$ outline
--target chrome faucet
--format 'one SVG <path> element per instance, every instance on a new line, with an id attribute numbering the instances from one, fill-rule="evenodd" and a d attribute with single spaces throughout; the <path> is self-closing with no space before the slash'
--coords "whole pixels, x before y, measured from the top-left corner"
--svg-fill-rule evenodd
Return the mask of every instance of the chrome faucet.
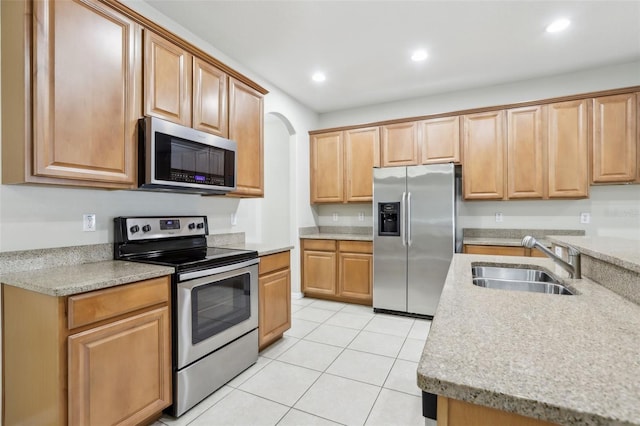
<path id="1" fill-rule="evenodd" d="M 571 278 L 580 279 L 581 277 L 581 273 L 580 252 L 572 246 L 567 246 L 569 263 L 567 262 L 540 243 L 532 236 L 525 236 L 522 240 L 521 245 L 530 249 L 536 247 L 544 253 L 569 273 Z"/>

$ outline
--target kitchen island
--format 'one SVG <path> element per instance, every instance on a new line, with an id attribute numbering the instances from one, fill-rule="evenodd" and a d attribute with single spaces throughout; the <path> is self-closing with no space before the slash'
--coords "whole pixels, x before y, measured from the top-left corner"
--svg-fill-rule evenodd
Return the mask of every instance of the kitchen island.
<path id="1" fill-rule="evenodd" d="M 541 258 L 469 255 L 456 254 L 453 259 L 417 372 L 419 387 L 426 392 L 439 395 L 439 415 L 444 405 L 453 400 L 565 425 L 640 425 L 640 307 L 588 278 L 577 280 L 568 279 L 566 273 L 550 260 Z M 575 295 L 555 295 L 488 289 L 472 285 L 471 267 L 476 264 L 519 265 L 537 265 L 562 278 Z"/>

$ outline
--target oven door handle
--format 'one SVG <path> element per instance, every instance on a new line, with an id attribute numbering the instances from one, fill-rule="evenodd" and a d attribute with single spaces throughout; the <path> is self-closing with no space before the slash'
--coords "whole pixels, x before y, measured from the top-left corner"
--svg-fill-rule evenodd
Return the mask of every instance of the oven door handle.
<path id="1" fill-rule="evenodd" d="M 178 273 L 178 281 L 181 282 L 194 279 L 199 278 L 206 276 L 210 276 L 243 268 L 258 264 L 259 262 L 259 258 L 246 261 L 209 269 L 183 273 Z"/>

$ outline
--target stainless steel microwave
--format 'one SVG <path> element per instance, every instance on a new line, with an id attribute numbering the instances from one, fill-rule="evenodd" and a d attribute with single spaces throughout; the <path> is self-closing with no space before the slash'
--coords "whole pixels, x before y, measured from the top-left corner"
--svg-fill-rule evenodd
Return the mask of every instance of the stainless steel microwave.
<path id="1" fill-rule="evenodd" d="M 222 194 L 236 190 L 237 146 L 234 141 L 203 132 L 154 117 L 147 116 L 139 120 L 138 180 L 140 189 L 207 194 Z"/>

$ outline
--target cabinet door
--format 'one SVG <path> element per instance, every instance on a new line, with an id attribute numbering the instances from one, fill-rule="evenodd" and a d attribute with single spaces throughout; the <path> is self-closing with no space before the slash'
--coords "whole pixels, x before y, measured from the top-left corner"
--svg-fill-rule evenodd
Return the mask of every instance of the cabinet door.
<path id="1" fill-rule="evenodd" d="M 636 177 L 637 145 L 636 94 L 624 94 L 597 98 L 593 99 L 593 123 L 592 164 L 592 183 L 620 182 L 632 182 Z"/>
<path id="2" fill-rule="evenodd" d="M 191 99 L 192 57 L 189 53 L 165 39 L 149 31 L 145 31 L 144 36 L 145 52 L 144 50 L 145 63 L 144 82 L 145 114 L 155 116 L 185 126 L 191 127 Z"/>
<path id="3" fill-rule="evenodd" d="M 228 137 L 227 96 L 227 74 L 199 58 L 194 58 L 193 63 L 193 128 L 224 137 Z"/>
<path id="4" fill-rule="evenodd" d="M 68 338 L 69 374 L 69 425 L 131 425 L 138 424 L 171 404 L 171 347 L 169 310 L 167 306 L 153 310 L 73 335 Z"/>
<path id="5" fill-rule="evenodd" d="M 398 166 L 417 165 L 419 160 L 419 152 L 417 126 L 417 122 L 409 122 L 383 126 L 381 128 L 381 159 L 383 167 Z"/>
<path id="6" fill-rule="evenodd" d="M 504 116 L 504 111 L 493 111 L 493 112 L 474 114 L 464 116 L 463 149 L 463 156 L 467 161 L 463 161 L 463 182 L 465 199 L 503 199 L 505 182 L 504 178 L 505 170 Z"/>
<path id="7" fill-rule="evenodd" d="M 259 345 L 262 348 L 283 334 L 291 325 L 291 305 L 290 274 L 289 268 L 261 276 L 259 279 Z"/>
<path id="8" fill-rule="evenodd" d="M 264 194 L 263 173 L 263 97 L 260 93 L 241 82 L 230 77 L 229 82 L 229 138 L 236 141 L 238 147 L 237 158 L 237 189 L 235 195 L 262 197 Z"/>
<path id="9" fill-rule="evenodd" d="M 373 168 L 380 165 L 379 154 L 380 147 L 378 127 L 372 127 L 345 131 L 344 136 L 345 182 L 346 191 L 345 196 L 345 202 L 357 202 L 372 201 L 373 190 L 373 182 L 372 178 Z"/>
<path id="10" fill-rule="evenodd" d="M 588 196 L 588 171 L 587 167 L 588 161 L 588 100 L 578 100 L 552 104 L 548 106 L 548 174 L 549 198 L 575 198 Z"/>
<path id="11" fill-rule="evenodd" d="M 335 295 L 336 291 L 336 252 L 315 251 L 311 250 L 303 250 L 303 274 L 302 291 L 310 295 L 316 294 L 325 295 Z"/>
<path id="12" fill-rule="evenodd" d="M 372 298 L 373 254 L 339 252 L 339 277 L 338 296 L 356 300 L 371 304 Z"/>
<path id="13" fill-rule="evenodd" d="M 344 196 L 343 136 L 343 132 L 333 132 L 329 133 L 313 135 L 310 140 L 310 193 L 311 203 L 335 202 L 344 202 Z"/>
<path id="14" fill-rule="evenodd" d="M 141 59 L 140 45 L 141 29 L 136 23 L 99 2 L 91 0 L 75 1 L 39 1 L 33 3 L 34 25 L 33 59 L 34 63 L 33 106 L 34 175 L 39 176 L 80 180 L 79 185 L 98 186 L 102 183 L 128 184 L 127 188 L 135 185 L 136 122 L 140 115 L 140 101 Z"/>
<path id="15" fill-rule="evenodd" d="M 460 116 L 452 116 L 427 120 L 420 122 L 421 142 L 421 164 L 449 163 L 448 162 L 460 163 Z"/>
<path id="16" fill-rule="evenodd" d="M 544 142 L 543 111 L 543 106 L 534 106 L 507 110 L 507 117 L 507 160 L 508 198 L 512 199 L 519 198 L 543 198 L 545 194 L 544 175 L 544 167 L 546 160 L 543 150 L 545 146 Z"/>

